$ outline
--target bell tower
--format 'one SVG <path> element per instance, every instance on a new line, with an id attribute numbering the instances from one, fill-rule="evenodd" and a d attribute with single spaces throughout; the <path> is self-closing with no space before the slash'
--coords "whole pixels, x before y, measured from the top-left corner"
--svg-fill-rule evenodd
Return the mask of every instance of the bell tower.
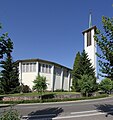
<path id="1" fill-rule="evenodd" d="M 92 65 L 95 69 L 95 74 L 97 78 L 97 69 L 96 71 L 97 67 L 97 63 L 96 65 L 97 62 L 96 57 L 96 53 L 97 49 L 96 42 L 94 39 L 94 35 L 96 30 L 96 26 L 92 26 L 91 15 L 91 14 L 90 12 L 89 19 L 89 28 L 85 30 L 82 32 L 84 37 L 84 49 L 87 54 L 88 54 L 89 58 L 91 61 Z"/>

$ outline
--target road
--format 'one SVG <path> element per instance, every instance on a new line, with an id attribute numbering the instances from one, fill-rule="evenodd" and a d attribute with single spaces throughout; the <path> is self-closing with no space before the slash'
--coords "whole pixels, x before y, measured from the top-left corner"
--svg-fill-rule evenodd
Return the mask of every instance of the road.
<path id="1" fill-rule="evenodd" d="M 13 107 L 16 109 L 17 109 L 22 117 L 22 120 L 107 120 L 113 120 L 113 97 L 108 98 L 96 100 L 92 100 L 80 101 L 72 102 L 50 103 L 45 103 L 31 104 L 17 105 Z M 1 107 L 0 110 L 1 111 L 3 111 L 3 109 L 7 109 L 10 107 L 4 107 L 6 108 Z"/>

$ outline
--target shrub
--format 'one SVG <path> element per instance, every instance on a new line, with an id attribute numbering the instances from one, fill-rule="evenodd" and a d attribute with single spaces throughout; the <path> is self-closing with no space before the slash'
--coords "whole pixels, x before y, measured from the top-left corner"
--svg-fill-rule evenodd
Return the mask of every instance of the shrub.
<path id="1" fill-rule="evenodd" d="M 27 93 L 31 92 L 31 90 L 28 85 L 27 85 L 21 84 L 23 85 L 17 86 L 12 92 L 11 90 L 12 95 L 14 93 L 18 93 L 22 92 L 23 93 Z"/>
<path id="2" fill-rule="evenodd" d="M 20 120 L 19 115 L 17 111 L 17 110 L 11 108 L 11 109 L 8 110 L 3 112 L 2 117 L 1 115 L 0 120 Z"/>

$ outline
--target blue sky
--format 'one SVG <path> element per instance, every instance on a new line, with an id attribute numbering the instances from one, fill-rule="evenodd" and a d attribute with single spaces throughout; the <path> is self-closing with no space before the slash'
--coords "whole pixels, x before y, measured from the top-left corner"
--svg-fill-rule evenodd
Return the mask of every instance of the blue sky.
<path id="1" fill-rule="evenodd" d="M 92 21 L 93 25 L 95 25 L 100 29 L 102 29 L 102 24 L 101 19 L 103 15 L 106 16 L 112 17 L 113 15 L 113 10 L 112 3 L 113 5 L 113 0 L 0 0 L 0 22 L 1 22 L 3 26 L 3 30 L 0 31 L 1 33 L 8 32 L 10 37 L 12 40 L 14 44 L 13 56 L 14 60 L 22 59 L 37 58 L 48 60 L 64 65 L 68 67 L 72 68 L 76 53 L 83 50 L 83 38 L 82 31 L 83 31 L 88 28 L 89 12 L 91 8 L 92 12 Z"/>

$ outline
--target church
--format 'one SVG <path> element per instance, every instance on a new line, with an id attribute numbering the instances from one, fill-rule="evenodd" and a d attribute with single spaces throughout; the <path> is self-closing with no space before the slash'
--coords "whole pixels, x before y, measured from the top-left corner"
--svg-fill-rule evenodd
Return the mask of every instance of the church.
<path id="1" fill-rule="evenodd" d="M 40 59 L 27 59 L 23 60 L 19 60 L 17 61 L 19 64 L 19 79 L 21 84 L 28 85 L 31 89 L 32 90 L 33 85 L 33 81 L 35 80 L 37 75 L 43 76 L 46 77 L 47 83 L 47 90 L 50 91 L 54 91 L 59 89 L 62 90 L 70 91 L 71 90 L 72 82 L 72 78 L 71 73 L 72 69 L 69 68 L 54 62 Z M 84 49 L 88 55 L 90 59 L 92 64 L 95 69 L 96 76 L 97 76 L 97 72 L 96 67 L 97 67 L 96 63 L 97 63 L 96 59 L 96 55 L 95 54 L 97 50 L 96 49 L 96 43 L 94 39 L 94 35 L 96 30 L 96 26 L 92 26 L 91 21 L 91 15 L 90 13 L 89 22 L 89 28 L 85 30 L 82 32 L 84 37 Z"/>
<path id="2" fill-rule="evenodd" d="M 72 71 L 71 69 L 57 63 L 45 60 L 39 59 L 28 59 L 24 60 L 18 60 L 19 66 L 19 77 L 20 83 L 25 84 L 23 85 L 28 85 L 31 89 L 32 90 L 33 85 L 33 81 L 35 80 L 37 75 L 43 76 L 46 77 L 47 86 L 47 90 L 49 91 L 62 90 L 70 91 L 71 88 L 70 87 L 72 84 L 71 71 Z"/>

